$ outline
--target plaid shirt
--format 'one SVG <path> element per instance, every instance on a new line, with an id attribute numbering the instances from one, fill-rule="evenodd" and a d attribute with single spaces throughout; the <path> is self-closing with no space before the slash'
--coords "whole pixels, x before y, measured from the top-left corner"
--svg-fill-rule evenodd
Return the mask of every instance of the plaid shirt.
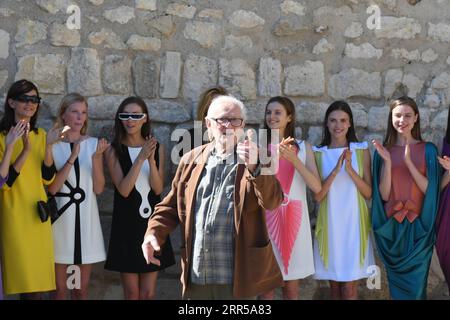
<path id="1" fill-rule="evenodd" d="M 218 156 L 213 152 L 209 158 L 200 178 L 197 190 L 195 204 L 195 225 L 194 229 L 191 277 L 192 283 L 200 285 L 213 284 L 232 284 L 233 280 L 234 258 L 234 203 L 233 199 L 235 186 L 234 187 L 237 164 L 235 160 L 237 154 L 231 154 L 225 159 Z"/>

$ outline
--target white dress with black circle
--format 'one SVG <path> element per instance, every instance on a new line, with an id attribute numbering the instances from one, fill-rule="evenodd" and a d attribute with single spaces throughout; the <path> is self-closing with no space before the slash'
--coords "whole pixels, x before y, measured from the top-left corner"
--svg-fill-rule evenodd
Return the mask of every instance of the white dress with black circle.
<path id="1" fill-rule="evenodd" d="M 106 256 L 96 196 L 93 190 L 93 182 L 92 157 L 96 150 L 98 141 L 97 138 L 90 137 L 80 142 L 80 151 L 78 157 L 74 163 L 65 182 L 61 189 L 56 195 L 59 218 L 52 223 L 55 255 L 55 262 L 62 264 L 89 264 L 106 260 Z M 58 142 L 53 147 L 53 156 L 55 165 L 57 170 L 61 170 L 70 156 L 74 144 L 63 142 Z"/>

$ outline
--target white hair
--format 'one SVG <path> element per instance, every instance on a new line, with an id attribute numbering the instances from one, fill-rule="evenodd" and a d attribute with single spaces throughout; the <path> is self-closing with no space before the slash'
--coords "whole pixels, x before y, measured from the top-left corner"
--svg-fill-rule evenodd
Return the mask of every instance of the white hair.
<path id="1" fill-rule="evenodd" d="M 211 110 L 220 105 L 225 104 L 231 104 L 239 107 L 241 111 L 242 118 L 245 122 L 246 118 L 246 109 L 243 103 L 239 100 L 233 96 L 229 95 L 219 95 L 213 99 L 208 109 L 208 112 L 206 118 L 210 118 Z"/>

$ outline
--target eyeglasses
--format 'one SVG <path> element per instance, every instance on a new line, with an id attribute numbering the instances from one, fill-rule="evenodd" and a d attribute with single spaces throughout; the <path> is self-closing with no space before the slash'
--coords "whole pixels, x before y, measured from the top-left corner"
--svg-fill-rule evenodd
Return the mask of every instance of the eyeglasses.
<path id="1" fill-rule="evenodd" d="M 242 125 L 243 119 L 237 118 L 208 118 L 212 120 L 213 120 L 220 125 L 225 126 L 229 124 L 234 127 L 238 127 Z"/>
<path id="2" fill-rule="evenodd" d="M 21 96 L 16 97 L 14 100 L 24 103 L 26 103 L 30 102 L 34 104 L 39 104 L 41 102 L 41 98 L 37 96 L 19 95 Z"/>
<path id="3" fill-rule="evenodd" d="M 132 120 L 137 121 L 142 119 L 145 118 L 146 114 L 144 113 L 119 113 L 118 118 L 123 121 L 130 120 Z"/>

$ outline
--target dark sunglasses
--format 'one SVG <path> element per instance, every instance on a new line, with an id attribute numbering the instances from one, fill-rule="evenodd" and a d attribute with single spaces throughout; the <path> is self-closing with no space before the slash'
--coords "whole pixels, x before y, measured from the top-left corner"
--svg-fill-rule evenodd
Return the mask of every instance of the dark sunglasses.
<path id="1" fill-rule="evenodd" d="M 146 114 L 144 113 L 119 113 L 118 118 L 123 121 L 129 120 L 133 120 L 137 121 L 142 119 L 145 118 Z"/>
<path id="2" fill-rule="evenodd" d="M 21 96 L 16 97 L 14 100 L 24 103 L 26 103 L 30 102 L 34 104 L 39 104 L 41 102 L 41 98 L 37 96 L 19 95 Z"/>

